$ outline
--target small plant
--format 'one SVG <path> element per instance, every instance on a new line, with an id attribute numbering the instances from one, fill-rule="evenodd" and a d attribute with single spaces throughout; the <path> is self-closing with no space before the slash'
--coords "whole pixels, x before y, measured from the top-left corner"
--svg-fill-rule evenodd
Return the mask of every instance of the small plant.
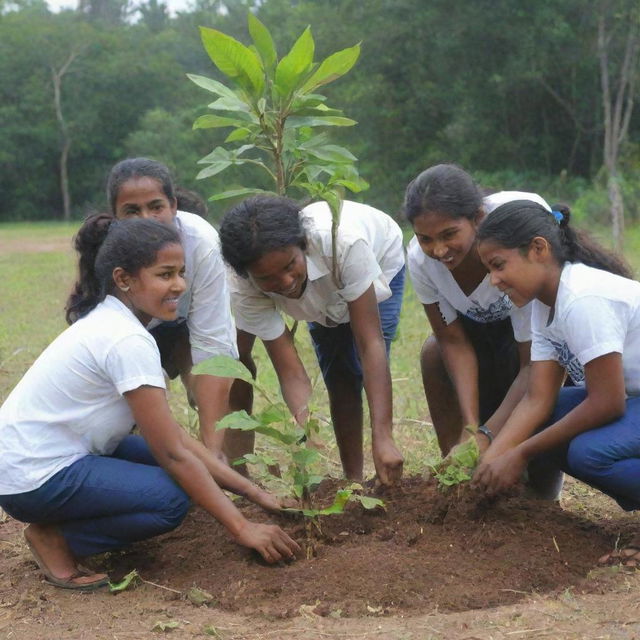
<path id="1" fill-rule="evenodd" d="M 470 481 L 479 458 L 479 450 L 476 439 L 472 436 L 459 445 L 455 446 L 439 465 L 432 467 L 433 476 L 437 479 L 440 488 L 444 489 Z"/>
<path id="2" fill-rule="evenodd" d="M 263 453 L 250 453 L 232 463 L 258 465 L 270 478 L 271 482 L 278 483 L 283 487 L 285 494 L 296 499 L 298 506 L 285 509 L 291 512 L 298 512 L 304 517 L 307 536 L 307 557 L 314 555 L 314 532 L 321 532 L 320 517 L 342 513 L 348 502 L 359 502 L 366 510 L 385 506 L 382 500 L 362 495 L 363 486 L 355 483 L 337 491 L 333 503 L 328 507 L 316 509 L 312 499 L 312 491 L 326 476 L 315 471 L 315 467 L 320 458 L 319 451 L 308 444 L 319 430 L 317 420 L 311 418 L 301 425 L 294 420 L 284 403 L 274 403 L 267 392 L 253 379 L 250 372 L 243 364 L 228 356 L 215 356 L 198 364 L 194 369 L 194 373 L 237 378 L 249 383 L 268 403 L 263 410 L 252 415 L 243 410 L 228 414 L 217 423 L 217 430 L 226 428 L 255 431 L 271 439 L 279 448 L 286 460 L 281 475 L 275 475 L 272 471 L 277 465 L 277 460 Z"/>

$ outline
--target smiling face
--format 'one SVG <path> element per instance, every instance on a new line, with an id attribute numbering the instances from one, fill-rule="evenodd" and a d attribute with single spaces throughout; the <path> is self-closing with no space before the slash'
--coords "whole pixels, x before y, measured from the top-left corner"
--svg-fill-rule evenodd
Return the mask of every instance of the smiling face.
<path id="1" fill-rule="evenodd" d="M 540 260 L 541 256 L 540 248 L 536 243 L 537 237 L 525 251 L 518 248 L 508 249 L 490 240 L 481 241 L 478 246 L 478 252 L 482 261 L 489 271 L 491 284 L 508 295 L 515 306 L 522 307 L 537 297 L 550 306 L 554 303 L 546 294 L 550 284 L 549 273 L 545 262 Z"/>
<path id="2" fill-rule="evenodd" d="M 256 285 L 263 291 L 278 294 L 288 298 L 298 299 L 304 291 L 307 280 L 307 272 L 306 261 L 304 253 L 299 247 L 294 245 L 267 253 L 247 267 L 247 271 Z"/>
<path id="3" fill-rule="evenodd" d="M 118 296 L 133 312 L 145 326 L 153 318 L 169 321 L 176 320 L 179 298 L 186 288 L 184 277 L 184 253 L 181 245 L 173 243 L 164 246 L 158 251 L 155 262 L 151 266 L 141 268 L 134 276 L 125 272 L 119 267 L 114 270 L 114 280 L 117 286 L 116 292 Z"/>
<path id="4" fill-rule="evenodd" d="M 425 212 L 415 217 L 412 222 L 413 229 L 417 240 L 423 252 L 432 259 L 437 260 L 450 270 L 453 270 L 462 263 L 469 253 L 475 247 L 476 232 L 478 221 L 465 218 L 453 218 L 445 214 L 434 212 Z"/>
<path id="5" fill-rule="evenodd" d="M 165 224 L 171 223 L 176 215 L 177 207 L 175 198 L 169 199 L 163 190 L 160 181 L 150 177 L 130 178 L 120 186 L 114 205 L 116 218 L 123 219 L 135 217 L 154 219 Z"/>

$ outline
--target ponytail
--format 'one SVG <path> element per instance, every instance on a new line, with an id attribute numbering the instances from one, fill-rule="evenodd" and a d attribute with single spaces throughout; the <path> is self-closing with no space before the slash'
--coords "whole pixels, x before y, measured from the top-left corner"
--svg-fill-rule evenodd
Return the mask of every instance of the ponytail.
<path id="1" fill-rule="evenodd" d="M 180 244 L 180 238 L 177 231 L 170 225 L 163 224 L 154 220 L 134 218 L 120 221 L 108 214 L 95 214 L 87 218 L 75 237 L 75 247 L 79 254 L 78 271 L 78 279 L 66 304 L 66 320 L 70 325 L 94 309 L 111 291 L 114 285 L 113 278 L 114 269 L 119 267 L 131 275 L 136 275 L 140 269 L 152 265 L 157 258 L 157 254 L 167 244 Z"/>
<path id="2" fill-rule="evenodd" d="M 103 298 L 101 294 L 102 288 L 95 271 L 95 263 L 98 252 L 104 241 L 115 218 L 109 214 L 94 214 L 86 218 L 74 239 L 74 247 L 79 254 L 78 267 L 78 278 L 68 299 L 65 308 L 65 316 L 68 324 L 72 324 L 94 308 Z"/>
<path id="3" fill-rule="evenodd" d="M 485 218 L 477 232 L 477 242 L 489 240 L 505 248 L 526 250 L 534 237 L 546 238 L 557 261 L 561 266 L 565 262 L 580 263 L 628 278 L 632 277 L 631 270 L 622 257 L 604 248 L 584 231 L 575 229 L 570 225 L 571 213 L 567 205 L 553 205 L 551 213 L 537 203 L 526 200 L 519 200 L 506 203 L 498 207 Z"/>

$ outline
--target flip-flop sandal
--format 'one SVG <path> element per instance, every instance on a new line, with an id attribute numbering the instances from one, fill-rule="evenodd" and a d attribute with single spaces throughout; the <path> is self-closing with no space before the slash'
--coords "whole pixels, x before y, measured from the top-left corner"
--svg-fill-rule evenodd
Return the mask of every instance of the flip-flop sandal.
<path id="1" fill-rule="evenodd" d="M 45 575 L 45 582 L 54 586 L 61 588 L 79 591 L 92 591 L 104 586 L 108 586 L 110 582 L 108 576 L 102 577 L 90 582 L 80 583 L 74 582 L 75 579 L 93 574 L 83 567 L 79 567 L 76 572 L 69 576 L 64 578 L 57 577 L 52 574 L 35 548 L 29 540 L 25 531 L 24 536 L 26 543 L 32 554 L 34 559 L 40 570 Z"/>

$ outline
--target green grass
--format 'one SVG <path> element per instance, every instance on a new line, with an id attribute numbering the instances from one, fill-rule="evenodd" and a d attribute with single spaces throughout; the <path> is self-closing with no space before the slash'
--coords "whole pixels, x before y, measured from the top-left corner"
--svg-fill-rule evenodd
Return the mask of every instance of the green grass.
<path id="1" fill-rule="evenodd" d="M 75 277 L 75 257 L 68 242 L 78 224 L 41 223 L 35 224 L 16 223 L 0 226 L 0 270 L 3 275 L 2 295 L 0 299 L 0 402 L 4 400 L 10 391 L 37 356 L 65 327 L 64 304 Z M 398 336 L 392 347 L 391 372 L 393 381 L 395 434 L 406 460 L 406 471 L 412 473 L 423 471 L 438 455 L 433 431 L 429 424 L 418 364 L 418 354 L 429 329 L 422 309 L 408 281 Z M 323 438 L 327 446 L 325 457 L 326 470 L 338 475 L 341 468 L 328 420 L 329 413 L 324 388 L 305 325 L 301 322 L 296 339 L 301 357 L 314 384 L 312 407 L 325 425 Z M 194 419 L 180 383 L 175 381 L 171 386 L 170 402 L 175 416 L 184 427 L 193 429 Z M 260 383 L 268 389 L 272 397 L 280 398 L 276 377 L 262 345 L 257 343 L 254 355 L 258 366 Z M 627 230 L 627 258 L 640 274 L 640 227 Z M 59 245 L 56 249 L 34 252 L 32 247 L 23 251 L 19 250 L 23 244 L 40 242 L 46 245 L 56 239 Z M 366 473 L 373 475 L 368 428 L 366 430 Z"/>

